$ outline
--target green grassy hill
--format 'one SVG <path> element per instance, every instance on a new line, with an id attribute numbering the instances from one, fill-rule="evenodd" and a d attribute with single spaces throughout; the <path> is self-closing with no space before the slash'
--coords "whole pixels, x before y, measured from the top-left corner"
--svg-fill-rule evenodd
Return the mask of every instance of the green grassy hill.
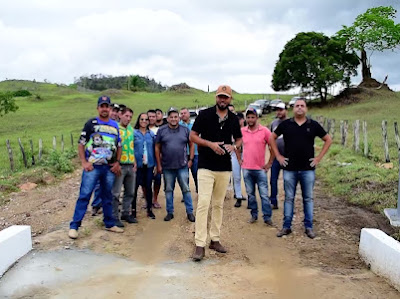
<path id="1" fill-rule="evenodd" d="M 326 184 L 327 190 L 337 196 L 341 196 L 357 204 L 361 204 L 379 211 L 386 207 L 395 206 L 397 195 L 398 169 L 398 152 L 395 140 L 393 123 L 398 120 L 400 109 L 400 93 L 393 93 L 382 91 L 372 91 L 359 95 L 359 101 L 348 104 L 333 103 L 322 108 L 310 107 L 309 112 L 313 117 L 322 116 L 336 120 L 334 143 L 318 170 L 317 174 Z M 42 137 L 46 154 L 52 153 L 52 137 L 57 135 L 57 149 L 60 149 L 60 137 L 64 135 L 65 149 L 76 149 L 76 142 L 84 123 L 91 117 L 95 116 L 97 99 L 102 94 L 109 95 L 113 102 L 126 104 L 135 111 L 134 122 L 138 113 L 146 111 L 151 108 L 162 108 L 165 112 L 170 106 L 181 107 L 212 106 L 215 102 L 214 94 L 194 89 L 156 93 L 132 92 L 120 90 L 108 90 L 101 92 L 81 92 L 66 86 L 26 81 L 0 81 L 0 91 L 13 91 L 24 89 L 31 91 L 32 96 L 15 98 L 19 108 L 17 112 L 1 117 L 0 138 L 0 176 L 3 180 L 0 184 L 0 193 L 4 190 L 13 190 L 1 186 L 5 184 L 14 185 L 23 178 L 27 179 L 18 145 L 19 137 L 29 153 L 29 139 L 33 140 L 35 157 L 38 153 L 38 140 Z M 361 153 L 355 153 L 352 149 L 353 141 L 352 124 L 356 119 L 368 121 L 368 141 L 370 152 L 368 159 L 362 155 L 363 144 L 362 129 L 360 139 Z M 381 168 L 376 164 L 384 162 L 381 132 L 381 120 L 388 120 L 388 129 L 390 153 L 394 168 L 390 169 Z M 260 94 L 234 94 L 234 103 L 238 111 L 244 109 L 244 104 L 265 96 Z M 349 132 L 347 148 L 342 147 L 339 143 L 340 136 L 339 127 L 340 120 L 349 120 Z M 11 175 L 9 168 L 9 162 L 5 143 L 6 139 L 10 140 L 13 149 L 17 171 Z M 273 113 L 262 117 L 261 122 L 268 125 L 274 118 Z M 287 103 L 291 95 L 267 95 L 268 98 L 281 98 Z M 70 136 L 72 132 L 75 145 L 71 145 Z M 339 166 L 343 163 L 352 163 L 346 166 Z M 35 172 L 35 167 L 27 171 Z M 19 176 L 18 180 L 9 179 Z"/>
<path id="2" fill-rule="evenodd" d="M 60 85 L 27 81 L 0 81 L 0 92 L 5 91 L 30 90 L 32 96 L 15 98 L 19 108 L 16 113 L 10 113 L 1 118 L 0 139 L 0 164 L 1 168 L 0 175 L 10 175 L 7 151 L 5 141 L 9 139 L 16 157 L 16 169 L 24 169 L 18 146 L 18 138 L 21 138 L 26 150 L 28 149 L 29 140 L 32 139 L 34 146 L 34 152 L 37 156 L 39 138 L 43 139 L 44 149 L 51 152 L 53 136 L 57 136 L 57 144 L 60 149 L 60 139 L 63 134 L 66 148 L 71 147 L 70 135 L 72 132 L 75 143 L 85 122 L 90 118 L 97 115 L 96 106 L 98 96 L 105 94 L 111 97 L 112 102 L 122 103 L 132 108 L 135 113 L 133 121 L 134 123 L 139 112 L 145 112 L 149 109 L 159 108 L 165 111 L 171 106 L 182 107 L 210 106 L 216 102 L 213 94 L 194 89 L 174 91 L 167 91 L 160 93 L 133 92 L 122 90 L 116 90 L 112 89 L 101 92 L 80 92 L 75 89 Z M 244 109 L 245 102 L 249 103 L 264 96 L 260 94 L 234 94 L 234 103 L 237 109 Z M 291 96 L 286 95 L 280 97 L 288 101 Z"/>

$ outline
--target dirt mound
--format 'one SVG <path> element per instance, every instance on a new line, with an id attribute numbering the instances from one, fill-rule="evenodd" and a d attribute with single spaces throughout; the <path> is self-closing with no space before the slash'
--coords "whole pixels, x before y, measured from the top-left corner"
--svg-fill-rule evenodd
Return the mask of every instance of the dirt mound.
<path id="1" fill-rule="evenodd" d="M 168 91 L 171 91 L 181 93 L 189 93 L 194 91 L 196 90 L 185 83 L 181 83 L 179 84 L 173 85 L 170 87 L 169 87 Z"/>
<path id="2" fill-rule="evenodd" d="M 386 78 L 382 84 L 375 79 L 373 78 L 366 78 L 368 79 L 363 79 L 363 80 L 359 85 L 358 87 L 364 88 L 379 89 L 392 91 L 386 83 L 384 83 L 385 82 L 387 78 Z"/>
<path id="3" fill-rule="evenodd" d="M 348 87 L 350 88 L 346 88 L 340 92 L 341 93 L 334 97 L 334 105 L 346 105 L 359 102 L 361 99 L 365 97 L 365 95 L 371 96 L 371 93 L 366 89 L 358 87 Z"/>
<path id="4" fill-rule="evenodd" d="M 373 96 L 379 95 L 383 93 L 387 94 L 388 88 L 384 88 L 378 89 L 375 88 L 358 86 L 359 87 L 352 87 L 346 88 L 340 92 L 337 96 L 335 96 L 333 101 L 329 102 L 330 106 L 338 106 L 347 105 L 360 102 L 362 100 L 369 98 Z"/>
<path id="5" fill-rule="evenodd" d="M 193 89 L 190 86 L 185 83 L 181 83 L 179 84 L 173 85 L 168 89 L 172 91 L 177 91 L 182 90 Z"/>

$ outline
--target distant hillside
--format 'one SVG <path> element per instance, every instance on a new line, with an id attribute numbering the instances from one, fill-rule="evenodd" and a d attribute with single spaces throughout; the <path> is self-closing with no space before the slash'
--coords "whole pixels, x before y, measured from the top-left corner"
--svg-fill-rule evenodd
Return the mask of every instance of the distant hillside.
<path id="1" fill-rule="evenodd" d="M 143 77 L 138 75 L 126 76 L 120 76 L 114 77 L 110 75 L 97 74 L 93 74 L 88 76 L 82 76 L 75 80 L 75 84 L 80 87 L 91 90 L 95 90 L 100 91 L 110 89 L 120 89 L 134 91 L 161 92 L 166 90 L 166 87 L 159 82 L 157 82 L 153 79 L 148 77 Z"/>

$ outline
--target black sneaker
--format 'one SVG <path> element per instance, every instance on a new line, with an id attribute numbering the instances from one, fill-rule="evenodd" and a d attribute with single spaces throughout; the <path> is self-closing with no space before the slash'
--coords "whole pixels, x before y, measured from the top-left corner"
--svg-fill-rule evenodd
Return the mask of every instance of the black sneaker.
<path id="1" fill-rule="evenodd" d="M 153 219 L 155 219 L 156 218 L 153 212 L 152 211 L 148 211 L 147 213 L 147 217 Z"/>
<path id="2" fill-rule="evenodd" d="M 317 236 L 316 235 L 313 230 L 312 228 L 306 228 L 305 232 L 306 234 L 309 238 L 313 239 Z"/>
<path id="3" fill-rule="evenodd" d="M 101 207 L 92 207 L 92 216 L 96 216 L 98 213 Z"/>
<path id="4" fill-rule="evenodd" d="M 292 231 L 290 228 L 282 228 L 282 230 L 281 230 L 277 233 L 277 237 L 281 237 L 285 235 L 289 235 Z"/>
<path id="5" fill-rule="evenodd" d="M 124 227 L 124 225 L 120 220 L 116 220 L 115 222 L 115 226 L 120 227 L 120 228 Z"/>
<path id="6" fill-rule="evenodd" d="M 164 219 L 164 221 L 169 221 L 174 218 L 174 215 L 169 213 L 168 213 Z"/>
<path id="7" fill-rule="evenodd" d="M 271 219 L 267 219 L 263 221 L 265 222 L 264 223 L 269 226 L 273 226 L 273 223 Z"/>
<path id="8" fill-rule="evenodd" d="M 271 206 L 273 210 L 277 210 L 278 209 L 278 205 L 271 205 Z"/>
<path id="9" fill-rule="evenodd" d="M 234 207 L 238 207 L 237 208 L 241 207 L 241 202 L 242 200 L 241 199 L 237 199 L 236 203 L 235 203 Z"/>
<path id="10" fill-rule="evenodd" d="M 191 222 L 195 222 L 195 216 L 191 213 L 189 214 L 187 214 L 187 219 Z"/>
<path id="11" fill-rule="evenodd" d="M 121 220 L 123 220 L 129 223 L 138 223 L 137 219 L 132 215 L 122 215 L 121 218 Z"/>

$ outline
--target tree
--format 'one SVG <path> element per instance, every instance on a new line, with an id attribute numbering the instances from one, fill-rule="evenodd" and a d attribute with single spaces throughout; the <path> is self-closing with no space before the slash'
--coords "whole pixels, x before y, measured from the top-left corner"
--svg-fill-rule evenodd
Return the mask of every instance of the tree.
<path id="1" fill-rule="evenodd" d="M 13 93 L 11 92 L 6 92 L 4 93 L 0 93 L 0 116 L 4 116 L 6 114 L 10 112 L 15 112 L 18 108 L 13 97 Z"/>
<path id="2" fill-rule="evenodd" d="M 394 20 L 397 11 L 392 6 L 379 6 L 381 7 L 370 8 L 364 13 L 359 15 L 351 27 L 344 26 L 336 35 L 345 41 L 348 49 L 352 49 L 360 53 L 358 57 L 362 66 L 362 75 L 363 81 L 371 78 L 371 70 L 370 57 L 374 51 L 394 50 L 400 43 L 400 24 L 395 24 L 393 18 Z M 372 52 L 368 58 L 367 51 Z"/>
<path id="3" fill-rule="evenodd" d="M 144 80 L 138 75 L 133 75 L 135 76 L 131 76 L 130 85 L 131 90 L 134 91 L 140 91 L 145 90 L 147 84 L 146 84 L 145 80 Z"/>
<path id="4" fill-rule="evenodd" d="M 296 87 L 301 87 L 302 90 L 315 92 L 319 94 L 322 102 L 326 102 L 327 95 L 329 87 L 339 82 L 350 86 L 350 77 L 357 74 L 356 69 L 359 63 L 357 57 L 354 53 L 349 53 L 346 49 L 345 43 L 341 40 L 334 38 L 330 38 L 321 33 L 313 32 L 300 32 L 285 45 L 284 49 L 280 54 L 273 73 L 272 82 L 272 86 L 275 91 L 286 90 Z"/>

